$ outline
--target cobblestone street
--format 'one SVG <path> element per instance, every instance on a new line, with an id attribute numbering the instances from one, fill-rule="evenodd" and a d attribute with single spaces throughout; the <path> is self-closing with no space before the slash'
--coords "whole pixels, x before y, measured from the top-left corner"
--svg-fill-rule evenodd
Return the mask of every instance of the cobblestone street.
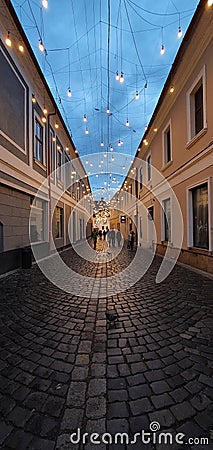
<path id="1" fill-rule="evenodd" d="M 4 450 L 31 450 L 106 449 L 178 449 L 183 448 L 196 450 L 213 448 L 210 442 L 213 432 L 212 382 L 213 352 L 211 345 L 213 279 L 178 264 L 162 284 L 155 284 L 155 276 L 162 259 L 157 256 L 145 276 L 127 291 L 105 298 L 88 298 L 75 296 L 62 291 L 48 281 L 35 264 L 31 269 L 21 270 L 0 279 L 1 304 L 0 321 L 0 406 L 1 421 L 0 432 L 0 448 Z M 128 433 L 130 438 L 143 430 L 150 432 L 150 422 L 159 422 L 161 431 L 185 434 L 185 446 L 175 443 L 167 445 L 152 442 L 144 446 L 138 438 L 137 443 L 97 444 L 79 442 L 75 444 L 70 442 L 70 435 L 80 428 L 82 433 L 112 433 Z M 99 278 L 110 275 L 128 265 L 134 253 L 124 249 L 114 260 L 98 263 L 84 262 L 70 249 L 62 252 L 65 263 L 88 276 Z M 187 444 L 189 438 L 209 437 L 209 445 Z M 107 323 L 105 313 L 112 310 L 120 316 L 115 323 Z"/>

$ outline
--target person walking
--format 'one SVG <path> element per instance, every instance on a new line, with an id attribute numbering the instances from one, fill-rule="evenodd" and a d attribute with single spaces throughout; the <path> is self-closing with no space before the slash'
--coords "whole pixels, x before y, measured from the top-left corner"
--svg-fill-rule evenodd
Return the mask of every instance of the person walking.
<path id="1" fill-rule="evenodd" d="M 102 240 L 102 230 L 100 229 L 98 233 L 99 235 L 99 239 Z"/>
<path id="2" fill-rule="evenodd" d="M 96 250 L 97 241 L 98 233 L 95 229 L 94 229 L 92 233 L 93 245 L 94 250 Z"/>
<path id="3" fill-rule="evenodd" d="M 107 233 L 105 229 L 104 228 L 103 233 L 104 240 L 106 240 L 106 235 Z"/>
<path id="4" fill-rule="evenodd" d="M 118 230 L 116 236 L 117 241 L 118 245 L 119 248 L 121 244 L 121 238 L 122 238 L 120 230 Z"/>
<path id="5" fill-rule="evenodd" d="M 114 227 L 111 231 L 111 234 L 112 246 L 115 247 L 115 232 Z"/>
<path id="6" fill-rule="evenodd" d="M 112 242 L 111 232 L 109 229 L 107 232 L 107 241 L 110 248 L 111 246 L 111 240 Z"/>
<path id="7" fill-rule="evenodd" d="M 135 234 L 133 230 L 131 231 L 130 244 L 130 248 L 132 252 L 134 248 Z"/>

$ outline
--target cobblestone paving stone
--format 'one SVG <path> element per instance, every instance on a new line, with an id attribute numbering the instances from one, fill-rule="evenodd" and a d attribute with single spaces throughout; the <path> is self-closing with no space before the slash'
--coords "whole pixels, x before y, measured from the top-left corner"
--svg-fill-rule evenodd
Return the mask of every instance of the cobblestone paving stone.
<path id="1" fill-rule="evenodd" d="M 213 427 L 212 384 L 213 350 L 211 346 L 212 320 L 212 280 L 182 266 L 177 265 L 167 279 L 161 284 L 155 284 L 155 276 L 162 259 L 157 256 L 149 270 L 141 280 L 127 291 L 105 298 L 81 298 L 62 291 L 48 281 L 36 266 L 31 269 L 16 272 L 0 279 L 1 306 L 0 315 L 0 448 L 6 450 L 29 450 L 107 449 L 173 449 L 184 448 L 174 443 L 168 445 L 153 443 L 142 445 L 139 438 L 137 444 L 93 444 L 89 441 L 77 444 L 70 443 L 70 435 L 80 428 L 82 433 L 128 433 L 131 438 L 143 429 L 148 432 L 151 422 L 159 422 L 162 432 L 183 433 L 189 438 L 209 437 L 209 446 L 184 444 L 185 449 L 197 450 L 213 448 L 211 441 Z M 71 249 L 63 252 L 63 260 L 78 272 L 100 278 L 120 271 L 128 265 L 133 255 L 130 251 L 124 250 L 113 260 L 101 265 L 83 261 Z M 110 325 L 106 322 L 105 310 L 117 311 L 120 320 Z"/>

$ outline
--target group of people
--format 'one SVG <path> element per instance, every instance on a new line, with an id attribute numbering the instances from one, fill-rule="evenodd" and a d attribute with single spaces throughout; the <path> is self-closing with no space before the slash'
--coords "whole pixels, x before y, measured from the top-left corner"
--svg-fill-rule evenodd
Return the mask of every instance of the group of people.
<path id="1" fill-rule="evenodd" d="M 110 231 L 107 226 L 106 231 L 105 229 L 101 230 L 94 229 L 92 233 L 92 237 L 94 246 L 94 250 L 96 250 L 98 236 L 101 241 L 102 239 L 107 240 L 107 242 L 109 247 L 115 247 L 116 245 L 116 240 L 117 242 L 117 246 L 119 247 L 121 246 L 122 236 L 120 230 L 117 230 L 117 232 L 114 228 Z M 134 249 L 135 235 L 134 231 L 132 229 L 129 234 L 128 239 L 127 248 L 131 250 L 133 250 Z"/>

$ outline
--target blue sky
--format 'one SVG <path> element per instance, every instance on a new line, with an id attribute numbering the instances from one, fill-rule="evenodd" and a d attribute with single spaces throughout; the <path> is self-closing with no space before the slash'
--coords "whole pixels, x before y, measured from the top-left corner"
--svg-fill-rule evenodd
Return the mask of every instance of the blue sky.
<path id="1" fill-rule="evenodd" d="M 116 189 L 122 181 L 124 161 L 119 174 L 113 174 L 112 154 L 116 160 L 116 152 L 128 155 L 127 165 L 135 153 L 146 127 L 151 117 L 167 76 L 190 21 L 199 2 L 195 0 L 157 0 L 99 0 L 62 0 L 48 0 L 47 10 L 42 5 L 42 0 L 11 0 L 16 11 L 67 125 L 80 156 L 84 156 L 90 165 L 90 154 L 97 154 L 93 159 L 93 167 L 95 163 L 100 177 L 92 176 L 90 182 L 96 199 L 103 195 L 101 188 L 106 178 L 102 160 L 109 160 L 112 177 L 108 176 L 107 185 L 109 191 L 112 178 L 116 178 Z M 46 50 L 45 55 L 37 48 L 41 38 Z M 124 82 L 116 81 L 115 75 L 118 70 L 119 77 L 123 71 Z M 183 34 L 178 40 L 177 33 L 180 26 Z M 165 48 L 164 56 L 159 54 L 162 44 Z M 72 92 L 72 97 L 66 96 L 69 88 Z M 86 114 L 87 122 L 83 122 L 83 114 Z M 136 90 L 139 94 L 139 100 L 135 99 Z M 105 113 L 109 105 L 110 114 Z M 124 142 L 118 147 L 119 140 Z M 84 134 L 87 127 L 89 134 Z M 129 126 L 125 126 L 128 118 Z M 110 152 L 110 144 L 114 150 Z M 106 200 L 110 194 L 106 192 Z M 108 8 L 110 3 L 110 15 Z M 100 145 L 103 140 L 104 146 Z"/>

